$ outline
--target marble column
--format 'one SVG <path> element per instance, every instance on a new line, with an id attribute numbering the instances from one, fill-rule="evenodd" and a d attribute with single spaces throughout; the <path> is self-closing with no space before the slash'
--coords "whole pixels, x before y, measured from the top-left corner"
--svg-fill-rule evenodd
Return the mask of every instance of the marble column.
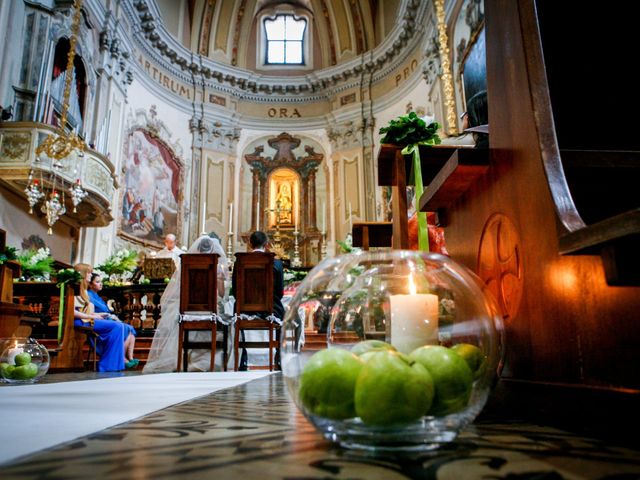
<path id="1" fill-rule="evenodd" d="M 260 230 L 264 232 L 268 231 L 269 227 L 268 223 L 269 217 L 265 215 L 265 208 L 268 208 L 268 202 L 266 188 L 266 177 L 261 173 L 258 178 L 259 185 L 258 186 L 258 194 L 260 201 L 260 210 L 258 214 L 260 218 Z"/>
<path id="2" fill-rule="evenodd" d="M 317 230 L 316 207 L 316 170 L 310 170 L 308 177 L 308 186 L 309 194 L 308 192 L 309 200 L 308 204 L 309 206 L 309 230 Z"/>
<path id="3" fill-rule="evenodd" d="M 301 232 L 305 232 L 308 230 L 309 222 L 309 190 L 308 186 L 309 184 L 309 180 L 307 176 L 302 177 L 301 186 L 301 190 L 302 204 L 300 210 L 302 212 L 301 219 L 301 224 L 299 228 Z"/>
<path id="4" fill-rule="evenodd" d="M 256 220 L 260 214 L 260 211 L 258 211 L 258 201 L 260 198 L 260 191 L 259 172 L 257 169 L 253 169 L 252 172 L 253 176 L 252 178 L 253 182 L 252 187 L 252 197 L 251 220 L 251 226 L 250 230 L 255 232 L 256 228 Z M 261 210 L 264 208 L 262 203 L 260 201 L 259 205 Z M 263 228 L 263 224 L 261 223 L 261 228 Z"/>

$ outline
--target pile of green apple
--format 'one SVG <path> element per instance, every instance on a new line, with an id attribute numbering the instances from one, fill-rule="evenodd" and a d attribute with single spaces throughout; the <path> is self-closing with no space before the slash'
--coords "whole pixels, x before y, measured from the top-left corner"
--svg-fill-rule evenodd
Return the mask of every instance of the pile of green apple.
<path id="1" fill-rule="evenodd" d="M 356 344 L 350 352 L 340 348 L 331 348 L 317 352 L 307 361 L 300 378 L 299 398 L 305 409 L 311 414 L 332 419 L 345 419 L 359 417 L 367 425 L 388 425 L 414 422 L 425 415 L 444 416 L 464 409 L 468 404 L 474 382 L 482 373 L 485 362 L 481 350 L 476 346 L 464 343 L 449 347 L 429 345 L 418 348 L 408 355 L 399 352 L 390 344 L 376 340 L 368 340 Z"/>
<path id="2" fill-rule="evenodd" d="M 14 365 L 4 362 L 0 363 L 0 374 L 4 379 L 21 380 L 29 380 L 37 376 L 39 370 L 38 365 L 32 362 L 32 358 L 30 354 L 26 352 L 23 352 L 16 355 L 13 359 Z"/>

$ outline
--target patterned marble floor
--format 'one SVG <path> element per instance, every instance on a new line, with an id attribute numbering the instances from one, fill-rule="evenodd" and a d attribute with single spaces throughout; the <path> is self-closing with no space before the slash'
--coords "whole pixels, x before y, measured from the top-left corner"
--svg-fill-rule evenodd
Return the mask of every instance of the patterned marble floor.
<path id="1" fill-rule="evenodd" d="M 505 423 L 485 417 L 463 433 L 456 442 L 440 450 L 419 456 L 399 458 L 367 455 L 344 450 L 325 441 L 296 409 L 289 399 L 281 375 L 277 374 L 189 401 L 34 455 L 15 463 L 0 467 L 0 477 L 4 479 L 84 479 L 88 478 L 137 479 L 187 478 L 200 479 L 279 479 L 288 480 L 327 479 L 553 479 L 640 479 L 640 450 L 543 426 L 520 423 Z"/>

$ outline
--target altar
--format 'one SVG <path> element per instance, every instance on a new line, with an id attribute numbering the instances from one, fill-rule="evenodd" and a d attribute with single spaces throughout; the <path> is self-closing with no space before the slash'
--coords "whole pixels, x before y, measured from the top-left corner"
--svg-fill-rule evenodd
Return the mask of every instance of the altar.
<path id="1" fill-rule="evenodd" d="M 251 154 L 245 155 L 245 161 L 250 166 L 252 175 L 252 194 L 250 230 L 241 233 L 241 237 L 246 244 L 251 233 L 256 230 L 263 230 L 270 236 L 272 250 L 288 265 L 297 266 L 308 266 L 318 264 L 326 254 L 326 203 L 318 207 L 319 200 L 316 191 L 316 178 L 325 155 L 315 152 L 313 147 L 304 145 L 305 156 L 295 156 L 292 151 L 300 146 L 302 140 L 284 132 L 268 141 L 269 146 L 277 151 L 273 157 L 263 156 L 264 149 L 261 145 Z M 321 224 L 319 229 L 317 214 L 321 213 Z"/>

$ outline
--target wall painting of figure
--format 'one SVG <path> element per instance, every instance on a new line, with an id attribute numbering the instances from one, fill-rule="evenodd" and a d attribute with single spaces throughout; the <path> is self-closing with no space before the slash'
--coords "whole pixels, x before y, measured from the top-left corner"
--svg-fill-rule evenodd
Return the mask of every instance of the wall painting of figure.
<path id="1" fill-rule="evenodd" d="M 135 129 L 128 137 L 125 146 L 123 176 L 118 233 L 129 240 L 146 245 L 160 247 L 165 234 L 173 233 L 180 239 L 182 191 L 183 166 L 168 145 L 145 129 Z"/>

